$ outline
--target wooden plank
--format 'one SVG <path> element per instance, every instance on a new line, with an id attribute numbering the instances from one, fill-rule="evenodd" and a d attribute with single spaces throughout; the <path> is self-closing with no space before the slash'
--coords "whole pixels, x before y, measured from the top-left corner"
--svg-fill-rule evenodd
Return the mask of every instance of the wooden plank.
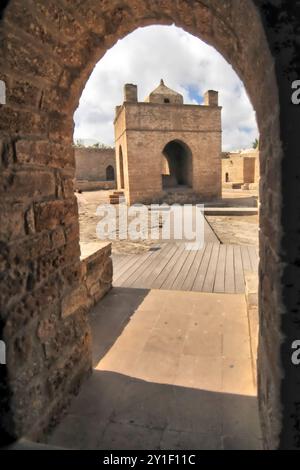
<path id="1" fill-rule="evenodd" d="M 165 255 L 171 248 L 172 247 L 168 244 L 164 244 L 163 248 L 153 253 L 151 257 L 142 265 L 136 274 L 135 280 L 130 284 L 130 287 L 135 288 L 143 288 L 148 278 L 154 269 L 158 258 Z"/>
<path id="2" fill-rule="evenodd" d="M 197 250 L 190 250 L 189 252 L 188 250 L 188 255 L 179 273 L 171 287 L 172 290 L 183 290 L 183 284 L 185 281 L 189 272 L 190 268 L 194 261 L 197 254 Z"/>
<path id="3" fill-rule="evenodd" d="M 123 264 L 120 269 L 117 270 L 114 277 L 114 283 L 118 281 L 118 280 L 131 266 L 137 262 L 140 256 L 141 255 L 136 255 L 132 254 L 134 255 L 130 255 L 127 260 L 126 263 Z"/>
<path id="4" fill-rule="evenodd" d="M 138 268 L 135 272 L 134 271 L 126 281 L 126 286 L 129 287 L 134 287 L 135 282 L 136 283 L 135 287 L 139 287 L 142 276 L 145 272 L 149 272 L 148 270 L 150 265 L 154 262 L 155 257 L 156 257 L 160 254 L 161 250 L 162 249 L 155 251 L 150 251 L 148 256 Z"/>
<path id="5" fill-rule="evenodd" d="M 128 259 L 128 256 L 131 256 L 127 254 L 128 255 L 113 255 L 112 258 L 113 265 L 119 269 Z"/>
<path id="6" fill-rule="evenodd" d="M 235 293 L 235 287 L 234 268 L 234 261 L 233 246 L 231 245 L 227 245 L 226 256 L 225 278 L 225 293 Z"/>
<path id="7" fill-rule="evenodd" d="M 162 285 L 162 289 L 171 289 L 174 283 L 180 274 L 185 262 L 189 255 L 191 251 L 184 248 L 180 256 L 177 257 L 177 261 L 173 268 L 173 269 L 168 278 Z"/>
<path id="8" fill-rule="evenodd" d="M 160 289 L 170 289 L 184 261 L 187 256 L 188 252 L 185 248 L 185 243 L 181 243 L 181 244 L 175 254 L 164 269 L 159 277 L 156 279 L 154 287 L 157 287 L 158 282 L 161 282 Z"/>
<path id="9" fill-rule="evenodd" d="M 252 268 L 249 254 L 247 246 L 243 245 L 242 247 L 241 245 L 241 251 L 243 267 L 244 272 L 247 271 L 252 271 Z"/>
<path id="10" fill-rule="evenodd" d="M 214 284 L 215 280 L 216 272 L 218 268 L 218 259 L 219 255 L 220 245 L 219 243 L 214 243 L 212 249 L 212 251 L 208 267 L 203 285 L 202 290 L 205 292 L 213 292 Z"/>
<path id="11" fill-rule="evenodd" d="M 188 291 L 192 290 L 193 285 L 199 268 L 206 249 L 206 245 L 204 245 L 204 247 L 196 252 L 196 255 L 191 265 L 190 269 L 182 286 L 182 290 L 184 290 Z"/>
<path id="12" fill-rule="evenodd" d="M 178 248 L 176 244 L 170 243 L 170 249 L 162 254 L 158 258 L 157 257 L 152 270 L 143 284 L 144 289 L 145 288 L 149 288 L 149 289 L 153 288 L 153 284 L 155 280 L 160 274 L 161 272 L 172 257 L 174 255 Z"/>
<path id="13" fill-rule="evenodd" d="M 195 291 L 201 292 L 204 284 L 212 252 L 213 247 L 214 243 L 208 243 L 206 246 L 205 252 L 200 265 L 193 285 L 192 290 Z"/>
<path id="14" fill-rule="evenodd" d="M 136 263 L 135 263 L 124 272 L 123 275 L 118 278 L 118 285 L 121 286 L 126 287 L 127 283 L 127 279 L 138 270 L 139 267 L 143 265 L 143 264 L 151 254 L 151 252 L 147 252 L 137 256 L 139 256 L 139 257 Z"/>
<path id="15" fill-rule="evenodd" d="M 258 270 L 258 258 L 256 254 L 255 246 L 248 246 L 248 250 L 251 263 L 252 269 L 255 272 L 259 271 Z"/>
<path id="16" fill-rule="evenodd" d="M 245 284 L 243 267 L 241 253 L 240 246 L 236 245 L 234 245 L 234 263 L 235 283 L 235 289 L 236 293 L 244 293 L 245 291 Z"/>
<path id="17" fill-rule="evenodd" d="M 225 278 L 226 256 L 226 245 L 222 244 L 220 246 L 218 261 L 216 274 L 215 279 L 214 287 L 213 291 L 219 293 L 224 293 L 225 291 Z"/>

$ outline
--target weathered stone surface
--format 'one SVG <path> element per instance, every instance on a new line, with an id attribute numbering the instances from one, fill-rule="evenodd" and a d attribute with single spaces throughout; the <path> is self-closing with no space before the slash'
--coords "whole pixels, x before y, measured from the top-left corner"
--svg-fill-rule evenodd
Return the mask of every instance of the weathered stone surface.
<path id="1" fill-rule="evenodd" d="M 99 249 L 96 249 L 97 243 L 93 243 L 89 244 L 85 244 L 83 251 L 87 254 L 82 257 L 82 273 L 83 281 L 87 289 L 88 295 L 88 306 L 91 307 L 103 297 L 112 287 L 112 277 L 113 273 L 112 269 L 111 248 L 111 243 L 105 244 Z M 93 251 L 90 255 L 89 251 Z"/>
<path id="2" fill-rule="evenodd" d="M 1 139 L 0 142 L 0 169 L 5 168 L 14 163 L 14 154 L 13 145 L 12 141 L 3 139 Z"/>
<path id="3" fill-rule="evenodd" d="M 65 317 L 74 313 L 80 309 L 86 309 L 87 301 L 87 290 L 85 286 L 84 285 L 80 285 L 74 290 L 73 290 L 68 294 L 66 294 L 62 302 L 62 316 Z"/>
<path id="4" fill-rule="evenodd" d="M 27 164 L 25 163 L 57 168 L 65 168 L 63 167 L 73 168 L 74 164 L 74 151 L 72 147 L 46 141 L 18 140 L 15 145 L 17 162 L 21 164 Z"/>
<path id="5" fill-rule="evenodd" d="M 78 217 L 78 210 L 76 198 L 73 197 L 72 199 L 64 200 L 58 201 L 60 200 L 51 201 L 35 205 L 35 216 L 36 230 L 39 231 L 46 229 L 53 229 L 60 225 L 69 225 L 76 221 Z"/>
<path id="6" fill-rule="evenodd" d="M 24 194 L 26 194 L 28 198 L 35 199 L 39 199 L 42 197 L 55 196 L 56 186 L 55 177 L 53 173 L 49 171 L 40 171 L 29 170 L 25 171 L 10 171 L 2 172 L 0 182 L 0 195 L 2 200 L 10 200 L 12 197 L 17 200 L 22 200 Z"/>
<path id="7" fill-rule="evenodd" d="M 2 132 L 7 135 L 18 134 L 26 134 L 29 136 L 36 135 L 40 136 L 42 135 L 46 135 L 47 131 L 47 118 L 36 112 L 25 111 L 21 111 L 11 107 L 12 108 L 0 106 L 0 112 L 1 126 Z"/>

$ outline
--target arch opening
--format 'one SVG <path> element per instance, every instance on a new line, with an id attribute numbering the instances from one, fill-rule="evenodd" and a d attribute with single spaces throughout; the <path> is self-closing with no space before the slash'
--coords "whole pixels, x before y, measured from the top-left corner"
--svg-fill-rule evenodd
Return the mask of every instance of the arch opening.
<path id="1" fill-rule="evenodd" d="M 214 16 L 215 10 L 213 7 L 213 2 L 208 2 L 209 7 L 203 7 L 197 2 L 194 7 L 200 9 L 197 19 L 197 25 L 191 26 L 189 13 L 179 12 L 170 13 L 174 7 L 172 2 L 166 2 L 170 11 L 165 12 L 161 10 L 157 11 L 156 17 L 162 22 L 169 22 L 171 17 L 173 21 L 177 21 L 199 37 L 206 40 L 217 48 L 229 61 L 240 74 L 243 79 L 258 114 L 259 121 L 262 125 L 263 132 L 261 136 L 261 152 L 263 160 L 262 168 L 270 173 L 277 174 L 273 171 L 279 161 L 281 148 L 279 136 L 277 134 L 277 129 L 272 116 L 272 122 L 268 119 L 268 115 L 265 114 L 265 110 L 274 108 L 278 106 L 278 101 L 276 83 L 273 66 L 267 43 L 266 43 L 261 21 L 254 6 L 253 2 L 247 2 L 246 5 L 251 8 L 242 8 L 243 14 L 238 10 L 233 14 L 228 16 L 222 6 L 218 6 L 218 15 Z M 54 109 L 49 118 L 49 132 L 45 134 L 45 140 L 50 134 L 49 145 L 56 145 L 61 146 L 60 149 L 68 149 L 68 145 L 71 141 L 72 127 L 72 123 L 65 119 L 70 110 L 75 108 L 78 102 L 80 94 L 85 83 L 87 77 L 95 63 L 95 56 L 99 57 L 105 50 L 101 41 L 101 48 L 97 42 L 95 47 L 100 47 L 97 51 L 92 53 L 88 60 L 84 60 L 84 64 L 77 66 L 76 75 L 69 74 L 61 75 L 57 72 L 57 76 L 63 76 L 65 81 L 69 80 L 68 87 L 72 92 L 66 94 L 63 87 L 67 85 L 62 83 L 62 88 L 57 89 L 57 81 L 55 77 L 53 79 L 54 86 L 51 81 L 51 76 L 48 83 L 45 79 L 47 75 L 44 70 L 44 75 L 42 78 L 49 89 L 42 96 L 47 97 L 47 92 L 50 96 L 54 96 L 59 103 L 59 107 L 55 104 L 54 99 L 51 103 Z M 259 367 L 261 366 L 260 386 L 262 401 L 262 408 L 265 420 L 265 434 L 268 446 L 273 448 L 278 442 L 278 435 L 280 430 L 280 426 L 272 426 L 274 416 L 268 417 L 268 413 L 270 409 L 275 410 L 279 409 L 279 378 L 277 384 L 274 378 L 271 363 L 272 362 L 264 351 L 263 346 L 266 345 L 266 331 L 263 331 L 261 338 L 261 355 L 259 359 Z M 64 166 L 61 162 L 61 167 L 57 166 L 63 177 L 62 179 L 56 178 L 64 188 L 57 188 L 50 197 L 46 190 L 46 185 L 39 190 L 38 201 L 36 201 L 37 194 L 32 195 L 27 187 L 24 191 L 24 197 L 32 202 L 32 206 L 37 213 L 36 217 L 37 221 L 36 231 L 43 225 L 38 219 L 41 215 L 36 208 L 41 204 L 48 204 L 53 203 L 52 199 L 54 199 L 58 193 L 60 198 L 57 204 L 64 205 L 65 213 L 70 214 L 71 203 L 73 195 L 68 192 L 68 177 L 64 171 Z M 132 21 L 122 24 L 123 16 L 119 14 L 113 27 L 113 33 L 109 33 L 108 44 L 118 40 L 125 34 L 139 26 L 143 26 L 149 23 L 149 11 L 146 16 L 139 12 L 135 17 L 132 11 Z M 23 136 L 27 136 L 32 146 L 36 145 L 36 136 L 31 136 L 35 132 L 38 137 L 40 129 L 28 130 L 27 124 L 20 119 L 16 133 L 12 135 L 14 129 L 8 129 L 7 133 L 10 145 L 17 142 L 16 135 L 21 131 Z M 261 286 L 261 291 L 260 296 L 262 309 L 270 314 L 270 319 L 274 320 L 274 330 L 276 330 L 276 318 L 267 294 L 268 281 L 270 281 L 268 272 L 261 272 L 264 277 L 264 286 Z M 264 251 L 270 240 L 275 255 L 278 251 L 276 244 L 275 235 L 271 241 L 266 229 L 262 225 L 261 236 L 261 251 L 265 253 L 265 264 L 275 266 L 273 255 Z M 60 301 L 65 308 L 70 292 L 78 287 L 77 283 L 78 279 L 74 280 L 76 276 L 74 274 L 74 279 L 64 279 L 66 285 L 62 291 Z M 78 234 L 73 230 L 71 239 L 70 230 L 64 240 L 71 240 L 74 251 L 72 251 L 72 259 L 78 264 L 79 260 L 78 247 Z M 260 68 L 259 62 L 247 65 L 248 56 L 255 55 L 256 50 L 261 50 L 264 57 L 263 67 Z M 122 149 L 121 148 L 119 153 L 120 173 L 120 181 L 121 187 L 124 187 L 124 174 Z M 263 196 L 261 202 L 264 215 L 269 205 L 267 197 L 271 200 L 270 194 L 266 192 L 267 196 Z M 55 314 L 57 318 L 60 318 L 60 329 L 63 325 L 65 318 L 61 313 L 62 306 L 59 306 Z M 207 10 L 213 19 L 212 34 L 207 26 Z M 21 423 L 15 435 L 20 436 L 24 430 L 26 431 L 27 422 L 24 420 L 25 424 Z M 16 154 L 18 159 L 19 152 L 21 154 L 20 161 L 27 161 L 24 157 L 24 149 L 20 151 L 21 145 L 18 144 Z M 19 234 L 20 240 L 25 234 L 28 240 L 31 235 L 33 240 L 33 234 L 28 230 Z M 87 353 L 86 367 L 81 361 L 82 370 L 88 370 L 90 365 L 89 358 L 89 354 Z M 278 188 L 274 182 L 275 189 L 272 194 L 275 201 L 274 207 L 276 207 Z M 49 230 L 49 234 L 53 227 L 53 220 L 47 224 L 44 221 L 44 228 Z M 279 347 L 275 337 L 274 344 L 274 357 L 277 357 Z M 55 159 L 56 151 L 49 151 L 50 164 Z M 266 391 L 274 386 L 276 389 L 276 393 L 270 395 Z M 8 385 L 7 390 L 18 390 L 14 383 Z M 10 49 L 7 54 L 10 57 L 20 46 Z M 68 61 L 67 57 L 64 63 L 72 69 L 73 65 L 72 60 Z M 10 13 L 14 11 L 14 3 L 12 0 L 8 9 Z M 27 152 L 29 162 L 33 152 L 31 147 Z M 106 11 L 106 15 L 113 14 L 113 6 Z M 71 151 L 68 163 L 72 168 L 72 153 Z M 86 323 L 84 319 L 81 324 L 83 324 L 82 331 L 86 328 Z M 272 144 L 268 150 L 267 140 L 272 141 Z M 35 115 L 34 125 L 38 126 L 38 120 Z M 20 298 L 23 293 L 20 289 L 20 296 L 16 299 L 20 304 Z M 68 314 L 70 323 L 72 322 L 72 317 L 69 310 Z M 37 41 L 32 35 L 32 42 L 35 46 Z M 270 159 L 270 153 L 275 152 L 275 157 Z M 98 15 L 101 15 L 101 6 L 97 11 Z M 81 341 L 81 344 L 85 344 L 88 350 L 87 340 L 86 342 Z M 44 110 L 47 106 L 47 102 L 42 104 Z M 236 22 L 231 19 L 238 17 L 239 21 Z M 29 103 L 28 109 L 31 109 L 33 103 Z M 275 420 L 279 418 L 274 410 Z M 224 13 L 224 21 L 219 21 Z M 79 58 L 82 51 L 81 51 L 78 45 Z M 27 70 L 29 78 L 32 70 Z M 53 305 L 52 314 L 57 305 Z M 244 2 L 239 2 L 239 9 L 241 6 Z M 17 61 L 11 61 L 7 63 L 13 64 Z M 56 118 L 55 124 L 53 121 L 54 114 Z M 251 31 L 250 33 L 247 25 L 250 25 Z M 278 282 L 274 288 L 274 292 L 278 286 Z M 53 363 L 58 358 L 53 357 Z M 86 30 L 85 33 L 90 34 L 90 31 Z M 62 224 L 64 231 L 66 225 Z M 19 73 L 16 69 L 15 76 Z M 247 30 L 247 36 L 243 33 Z M 36 79 L 34 83 L 40 83 Z M 72 16 L 69 10 L 68 15 Z M 42 213 L 42 206 L 39 211 Z M 49 21 L 45 17 L 45 22 Z M 77 41 L 79 46 L 81 41 Z M 54 262 L 52 266 L 57 266 Z M 268 403 L 263 401 L 268 399 Z M 263 264 L 262 271 L 265 269 Z M 73 212 L 76 213 L 76 207 Z M 72 9 L 71 5 L 68 9 Z M 57 63 L 57 67 L 61 66 Z M 277 118 L 277 114 L 273 113 Z M 167 14 L 167 21 L 165 14 Z M 273 199 L 270 204 L 274 202 Z M 272 343 L 270 340 L 268 344 Z M 63 275 L 67 278 L 66 274 Z"/>
<path id="2" fill-rule="evenodd" d="M 106 180 L 109 181 L 113 181 L 115 178 L 115 173 L 114 169 L 112 165 L 108 165 L 106 168 Z"/>
<path id="3" fill-rule="evenodd" d="M 182 142 L 177 140 L 174 140 L 167 143 L 162 152 L 164 157 L 163 161 L 162 184 L 163 189 L 186 187 L 192 187 L 192 154 L 188 146 Z"/>

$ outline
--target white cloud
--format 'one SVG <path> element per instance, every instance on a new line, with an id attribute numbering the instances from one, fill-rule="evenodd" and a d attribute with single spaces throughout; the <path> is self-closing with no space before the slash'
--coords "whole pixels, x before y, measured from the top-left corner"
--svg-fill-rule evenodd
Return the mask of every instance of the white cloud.
<path id="1" fill-rule="evenodd" d="M 223 150 L 237 149 L 249 147 L 258 134 L 254 112 L 242 83 L 232 68 L 218 52 L 197 38 L 174 26 L 150 26 L 145 28 L 139 28 L 117 43 L 96 65 L 86 85 L 81 97 L 79 106 L 74 115 L 75 124 L 74 139 L 84 139 L 97 141 L 108 144 L 113 144 L 114 140 L 113 122 L 115 107 L 123 102 L 123 87 L 125 83 L 134 83 L 138 85 L 139 99 L 143 100 L 159 83 L 162 77 L 168 86 L 183 94 L 185 103 L 193 103 L 208 89 L 217 89 L 220 93 L 220 103 L 223 107 L 222 115 L 223 133 Z"/>

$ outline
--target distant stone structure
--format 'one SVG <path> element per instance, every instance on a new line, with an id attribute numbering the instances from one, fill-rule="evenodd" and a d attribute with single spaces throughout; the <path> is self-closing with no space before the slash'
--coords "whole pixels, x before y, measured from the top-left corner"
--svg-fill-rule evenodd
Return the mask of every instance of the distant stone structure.
<path id="1" fill-rule="evenodd" d="M 184 104 L 182 95 L 170 89 L 161 80 L 160 85 L 148 96 L 144 102 L 139 102 L 137 96 L 137 86 L 132 84 L 126 84 L 124 88 L 124 101 L 122 105 L 116 107 L 115 126 L 115 140 L 118 190 L 123 190 L 128 203 L 173 202 L 191 202 L 221 198 L 221 108 L 218 104 L 218 91 L 206 91 L 204 105 L 188 105 Z"/>
<path id="2" fill-rule="evenodd" d="M 256 189 L 258 188 L 259 178 L 259 151 L 256 149 L 250 149 L 234 152 L 222 152 L 222 183 L 223 187 L 231 188 Z"/>
<path id="3" fill-rule="evenodd" d="M 75 147 L 75 154 L 76 167 L 75 176 L 75 189 L 90 191 L 90 190 L 113 189 L 116 187 L 115 178 L 115 152 L 114 148 Z"/>

